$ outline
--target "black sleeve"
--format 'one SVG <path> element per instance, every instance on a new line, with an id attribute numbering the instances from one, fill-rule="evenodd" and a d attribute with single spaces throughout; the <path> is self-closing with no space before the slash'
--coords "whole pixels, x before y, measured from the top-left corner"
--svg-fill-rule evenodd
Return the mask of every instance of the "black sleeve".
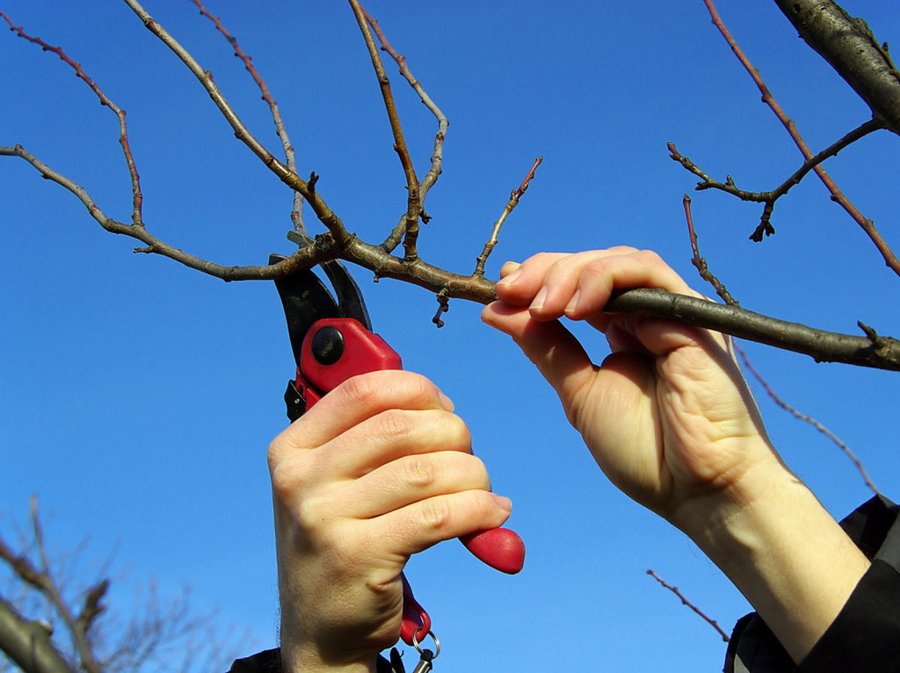
<path id="1" fill-rule="evenodd" d="M 882 497 L 875 497 L 840 523 L 845 531 L 873 563 L 860 581 L 836 619 L 802 662 L 796 666 L 765 624 L 755 613 L 742 618 L 735 627 L 726 656 L 725 673 L 900 673 L 900 525 L 897 506 Z"/>
<path id="2" fill-rule="evenodd" d="M 256 654 L 246 658 L 238 659 L 234 661 L 228 673 L 281 673 L 280 649 L 270 649 Z M 394 673 L 392 666 L 384 657 L 379 656 L 377 662 L 376 673 Z"/>

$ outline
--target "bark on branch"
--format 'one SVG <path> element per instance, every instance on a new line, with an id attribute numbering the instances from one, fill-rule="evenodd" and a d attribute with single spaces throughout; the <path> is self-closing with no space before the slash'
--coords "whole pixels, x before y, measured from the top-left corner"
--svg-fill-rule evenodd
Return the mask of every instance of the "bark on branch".
<path id="1" fill-rule="evenodd" d="M 871 109 L 874 116 L 883 120 L 894 133 L 900 134 L 900 76 L 889 55 L 885 45 L 880 45 L 864 20 L 852 17 L 833 0 L 775 0 L 776 4 L 796 29 L 803 40 L 826 60 L 866 103 Z"/>
<path id="2" fill-rule="evenodd" d="M 0 650 L 4 653 L 25 673 L 76 673 L 77 669 L 69 664 L 52 643 L 50 630 L 41 622 L 30 621 L 20 614 L 10 602 L 0 596 Z"/>

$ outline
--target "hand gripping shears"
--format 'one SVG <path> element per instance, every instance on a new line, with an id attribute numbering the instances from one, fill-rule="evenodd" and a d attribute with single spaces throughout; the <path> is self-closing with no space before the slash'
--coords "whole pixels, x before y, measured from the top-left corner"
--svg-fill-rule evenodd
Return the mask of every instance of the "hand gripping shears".
<path id="1" fill-rule="evenodd" d="M 289 381 L 285 395 L 288 418 L 293 421 L 299 418 L 326 394 L 350 377 L 378 370 L 402 368 L 401 358 L 381 337 L 374 333 L 361 292 L 344 265 L 335 260 L 320 264 L 334 288 L 336 299 L 313 270 L 305 270 L 275 281 L 284 309 L 296 365 L 295 377 Z M 524 561 L 524 544 L 516 533 L 506 528 L 496 528 L 473 533 L 459 539 L 478 559 L 499 570 L 511 574 L 521 571 Z M 417 645 L 431 630 L 431 619 L 415 598 L 407 580 L 403 576 L 404 602 L 401 636 L 408 645 Z M 289 238 L 298 243 L 308 242 L 292 232 Z M 271 255 L 270 264 L 280 261 L 284 256 Z"/>

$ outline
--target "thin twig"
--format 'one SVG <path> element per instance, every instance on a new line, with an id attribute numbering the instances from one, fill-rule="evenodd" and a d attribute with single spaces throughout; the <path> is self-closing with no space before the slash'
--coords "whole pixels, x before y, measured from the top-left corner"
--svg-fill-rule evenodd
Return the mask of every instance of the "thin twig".
<path id="1" fill-rule="evenodd" d="M 126 161 L 130 178 L 132 191 L 132 222 L 135 226 L 143 227 L 142 212 L 143 198 L 138 171 L 129 141 L 126 120 L 126 111 L 118 107 L 100 88 L 93 79 L 88 76 L 79 63 L 75 61 L 66 54 L 61 47 L 53 47 L 38 37 L 26 34 L 22 26 L 16 26 L 6 13 L 0 11 L 0 16 L 19 37 L 40 47 L 46 52 L 51 52 L 55 54 L 65 63 L 74 70 L 76 76 L 88 86 L 98 98 L 102 106 L 108 107 L 117 117 L 119 125 L 119 142 Z"/>
<path id="2" fill-rule="evenodd" d="M 682 604 L 689 608 L 716 630 L 724 642 L 731 641 L 728 635 L 718 624 L 718 623 L 707 615 L 684 596 L 678 588 L 665 582 L 653 569 L 649 569 L 645 572 L 656 580 L 662 586 L 674 594 L 681 600 Z"/>
<path id="3" fill-rule="evenodd" d="M 365 8 L 361 7 L 362 12 L 381 44 L 381 49 L 388 53 L 398 65 L 399 71 L 417 94 L 422 102 L 434 116 L 438 123 L 438 129 L 434 141 L 431 159 L 431 165 L 429 170 L 421 181 L 419 187 L 419 198 L 422 211 L 421 215 L 423 223 L 427 223 L 429 218 L 425 212 L 425 202 L 428 192 L 437 180 L 442 171 L 442 163 L 443 147 L 449 125 L 449 121 L 438 106 L 427 93 L 421 83 L 413 74 L 405 57 L 394 49 L 378 23 Z M 407 217 L 405 213 L 398 224 L 383 244 L 386 251 L 390 252 L 394 250 L 401 240 L 406 228 Z"/>
<path id="4" fill-rule="evenodd" d="M 816 419 L 799 411 L 792 405 L 783 400 L 755 368 L 750 361 L 745 351 L 738 345 L 734 343 L 734 348 L 741 358 L 744 365 L 762 387 L 775 404 L 799 420 L 810 425 L 826 437 L 840 449 L 854 465 L 868 488 L 876 495 L 881 494 L 860 460 L 845 442 L 841 440 L 838 436 Z"/>
<path id="5" fill-rule="evenodd" d="M 775 229 L 771 222 L 771 216 L 776 201 L 786 194 L 806 176 L 816 166 L 859 139 L 877 130 L 887 128 L 882 120 L 872 119 L 862 124 L 848 133 L 828 147 L 806 161 L 792 174 L 773 190 L 762 192 L 753 192 L 738 188 L 731 177 L 727 176 L 724 183 L 713 179 L 690 159 L 680 153 L 672 142 L 666 143 L 671 158 L 679 163 L 688 171 L 702 179 L 695 187 L 699 191 L 710 189 L 722 191 L 748 202 L 759 202 L 765 204 L 759 224 L 749 238 L 757 243 L 766 236 L 774 234 Z"/>
<path id="6" fill-rule="evenodd" d="M 281 141 L 287 166 L 290 171 L 297 173 L 295 150 L 287 131 L 277 103 L 271 94 L 266 82 L 254 65 L 251 57 L 241 47 L 236 37 L 227 30 L 220 18 L 209 12 L 200 0 L 192 0 L 199 10 L 200 14 L 210 20 L 233 48 L 234 56 L 241 60 L 260 90 L 262 99 L 268 106 L 275 126 L 276 134 Z M 302 216 L 303 195 L 294 190 L 291 217 L 295 230 L 306 234 Z"/>
<path id="7" fill-rule="evenodd" d="M 147 29 L 159 39 L 178 57 L 197 79 L 206 91 L 222 115 L 232 128 L 237 138 L 242 142 L 285 184 L 293 190 L 301 193 L 320 221 L 328 229 L 336 244 L 340 247 L 346 244 L 350 236 L 342 221 L 327 204 L 318 191 L 310 192 L 307 182 L 275 157 L 255 135 L 251 133 L 228 102 L 214 81 L 211 73 L 203 69 L 194 57 L 145 10 L 138 0 L 123 0 L 141 20 Z"/>
<path id="8" fill-rule="evenodd" d="M 391 128 L 394 141 L 394 148 L 400 160 L 406 178 L 407 198 L 407 210 L 405 218 L 405 236 L 404 240 L 405 260 L 411 262 L 418 258 L 417 241 L 419 230 L 419 217 L 422 211 L 419 189 L 420 185 L 406 142 L 388 78 L 368 23 L 367 17 L 358 0 L 349 0 L 369 53 L 376 75 Z"/>
<path id="9" fill-rule="evenodd" d="M 693 223 L 693 219 L 691 209 L 691 199 L 686 193 L 683 197 L 683 204 L 689 236 L 693 254 L 692 259 L 692 263 L 697 269 L 701 277 L 713 286 L 720 298 L 728 304 L 732 306 L 740 306 L 739 302 L 735 300 L 725 286 L 710 270 L 706 259 L 700 255 L 698 240 Z"/>
<path id="10" fill-rule="evenodd" d="M 441 316 L 449 311 L 449 300 L 446 292 L 442 290 L 435 295 L 438 303 L 438 307 L 435 314 L 432 319 L 433 324 L 435 324 L 437 328 L 442 328 L 445 324 Z"/>
<path id="11" fill-rule="evenodd" d="M 486 243 L 481 254 L 476 259 L 476 265 L 473 276 L 483 276 L 486 262 L 488 258 L 499 239 L 499 234 L 502 227 L 507 218 L 517 205 L 520 199 L 527 189 L 531 181 L 534 177 L 536 170 L 543 160 L 543 156 L 538 156 L 535 160 L 529 171 L 518 187 L 511 192 L 510 198 L 500 216 L 494 223 L 490 237 Z"/>
<path id="12" fill-rule="evenodd" d="M 813 159 L 814 155 L 799 132 L 794 121 L 790 119 L 774 98 L 761 76 L 738 45 L 719 16 L 712 0 L 704 0 L 713 22 L 727 42 L 735 55 L 747 71 L 761 92 L 763 100 L 770 108 L 788 132 L 807 162 Z M 878 231 L 873 221 L 866 218 L 844 194 L 820 164 L 815 164 L 812 168 L 831 194 L 831 198 L 845 210 L 867 235 L 881 254 L 887 266 L 900 276 L 900 261 Z"/>

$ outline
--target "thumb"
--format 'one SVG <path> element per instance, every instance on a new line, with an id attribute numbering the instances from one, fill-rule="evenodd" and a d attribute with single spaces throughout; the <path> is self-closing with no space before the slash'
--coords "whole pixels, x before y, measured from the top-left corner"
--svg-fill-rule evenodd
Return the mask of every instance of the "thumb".
<path id="1" fill-rule="evenodd" d="M 556 391 L 570 420 L 574 417 L 575 407 L 579 393 L 593 381 L 596 368 L 579 342 L 559 321 L 540 321 L 533 319 L 527 307 L 513 307 L 498 300 L 486 306 L 482 314 L 482 320 L 487 324 L 511 336 L 527 357 L 533 362 L 544 377 Z"/>

